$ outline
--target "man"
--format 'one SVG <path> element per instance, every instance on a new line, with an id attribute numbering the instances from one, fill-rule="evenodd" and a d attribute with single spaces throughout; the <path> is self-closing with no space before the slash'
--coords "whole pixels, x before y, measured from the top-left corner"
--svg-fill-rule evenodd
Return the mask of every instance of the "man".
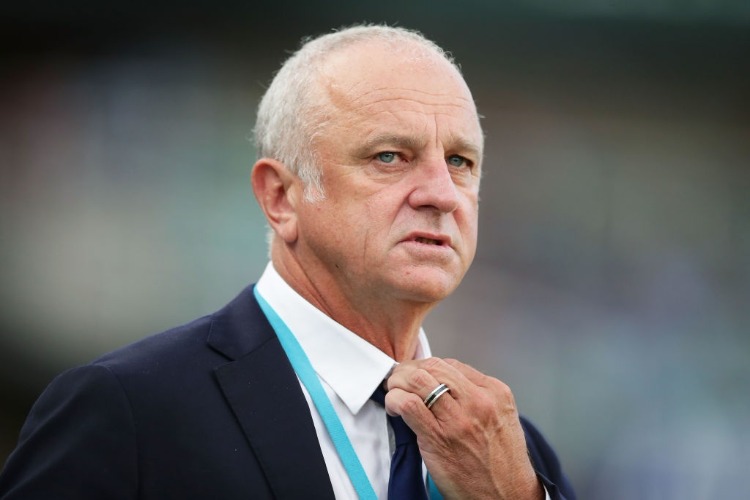
<path id="1" fill-rule="evenodd" d="M 251 173 L 254 193 L 271 229 L 271 261 L 260 280 L 218 313 L 144 340 L 57 377 L 34 406 L 0 480 L 1 498 L 165 499 L 170 498 L 425 498 L 575 498 L 552 450 L 532 426 L 519 418 L 510 390 L 503 383 L 457 361 L 432 358 L 421 325 L 427 313 L 457 287 L 474 257 L 483 138 L 473 99 L 458 70 L 441 49 L 417 34 L 400 28 L 352 27 L 308 42 L 282 66 L 260 104 L 255 132 L 260 156 Z M 370 395 L 388 389 L 384 401 Z"/>

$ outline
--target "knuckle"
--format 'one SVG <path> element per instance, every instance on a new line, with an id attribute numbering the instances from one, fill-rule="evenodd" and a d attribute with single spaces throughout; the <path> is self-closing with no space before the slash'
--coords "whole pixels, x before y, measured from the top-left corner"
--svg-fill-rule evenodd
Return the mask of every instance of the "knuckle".
<path id="1" fill-rule="evenodd" d="M 514 396 L 509 386 L 503 383 L 498 381 L 499 382 L 498 391 L 502 399 L 509 402 L 514 402 Z"/>
<path id="2" fill-rule="evenodd" d="M 440 367 L 445 362 L 443 359 L 436 357 L 432 357 L 424 360 L 423 365 L 423 367 L 427 370 L 436 369 Z"/>
<path id="3" fill-rule="evenodd" d="M 513 399 L 513 395 L 511 390 L 509 386 L 503 382 L 495 378 L 487 377 L 488 384 L 494 394 L 503 399 Z"/>
<path id="4" fill-rule="evenodd" d="M 470 399 L 471 413 L 481 420 L 491 421 L 504 415 L 513 413 L 517 410 L 514 399 L 510 389 L 504 384 L 500 383 L 496 386 L 488 390 L 484 389 L 473 392 Z"/>
<path id="5" fill-rule="evenodd" d="M 517 414 L 517 409 L 515 401 L 513 394 L 510 389 L 507 385 L 503 384 L 503 385 L 496 400 L 496 406 L 502 414 L 513 415 Z"/>
<path id="6" fill-rule="evenodd" d="M 410 414 L 416 414 L 424 405 L 417 395 L 412 395 L 415 397 L 409 397 L 404 399 L 401 405 L 401 409 L 403 413 Z"/>
<path id="7" fill-rule="evenodd" d="M 420 389 L 429 386 L 433 380 L 432 376 L 429 372 L 424 369 L 420 368 L 411 373 L 409 380 L 410 385 L 416 389 Z"/>

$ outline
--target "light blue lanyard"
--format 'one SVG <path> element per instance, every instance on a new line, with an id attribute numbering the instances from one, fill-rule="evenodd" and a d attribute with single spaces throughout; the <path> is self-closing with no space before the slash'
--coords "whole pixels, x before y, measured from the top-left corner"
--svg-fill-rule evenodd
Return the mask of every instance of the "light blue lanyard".
<path id="1" fill-rule="evenodd" d="M 308 358 L 295 337 L 284 322 L 267 302 L 263 298 L 255 286 L 254 293 L 259 304 L 277 335 L 281 344 L 298 376 L 310 395 L 325 425 L 350 479 L 360 499 L 365 500 L 377 500 L 377 496 L 336 413 L 321 384 Z"/>
<path id="2" fill-rule="evenodd" d="M 360 500 L 377 500 L 377 496 L 351 443 L 330 401 L 325 392 L 315 371 L 307 356 L 297 340 L 288 327 L 275 311 L 260 294 L 256 285 L 254 289 L 255 297 L 274 330 L 297 375 L 307 390 L 326 427 L 326 428 Z M 428 475 L 429 496 L 431 500 L 441 500 L 442 498 L 433 481 Z"/>

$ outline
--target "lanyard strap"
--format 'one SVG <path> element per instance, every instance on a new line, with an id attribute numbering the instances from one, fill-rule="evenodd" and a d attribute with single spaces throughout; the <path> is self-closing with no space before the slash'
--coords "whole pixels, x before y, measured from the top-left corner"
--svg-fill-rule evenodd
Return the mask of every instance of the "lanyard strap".
<path id="1" fill-rule="evenodd" d="M 297 375 L 309 393 L 321 417 L 358 496 L 362 500 L 378 500 L 374 490 L 348 437 L 307 356 L 297 340 L 285 323 L 259 293 L 256 286 L 254 290 L 255 297 L 277 335 L 281 344 L 289 359 Z"/>
<path id="2" fill-rule="evenodd" d="M 341 422 L 324 390 L 316 373 L 303 349 L 286 324 L 275 311 L 261 295 L 256 285 L 253 290 L 256 299 L 277 335 L 281 344 L 297 375 L 307 390 L 326 427 L 326 428 L 360 500 L 377 500 L 377 496 L 345 431 Z M 443 498 L 429 474 L 427 474 L 427 483 L 430 500 L 442 500 Z"/>

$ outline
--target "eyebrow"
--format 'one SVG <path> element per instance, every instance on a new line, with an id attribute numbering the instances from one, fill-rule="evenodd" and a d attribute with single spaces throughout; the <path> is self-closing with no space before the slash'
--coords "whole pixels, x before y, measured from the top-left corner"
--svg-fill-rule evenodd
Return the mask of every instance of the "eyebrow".
<path id="1" fill-rule="evenodd" d="M 460 152 L 467 152 L 475 157 L 477 161 L 481 160 L 483 155 L 482 147 L 478 145 L 473 141 L 464 138 L 459 136 L 451 136 L 448 143 L 452 146 L 450 149 Z"/>
<path id="2" fill-rule="evenodd" d="M 370 155 L 375 148 L 384 145 L 388 145 L 403 149 L 411 149 L 409 150 L 419 149 L 423 144 L 423 143 L 410 136 L 391 134 L 380 134 L 368 140 L 363 144 L 357 148 L 356 153 L 358 157 L 365 157 Z"/>

